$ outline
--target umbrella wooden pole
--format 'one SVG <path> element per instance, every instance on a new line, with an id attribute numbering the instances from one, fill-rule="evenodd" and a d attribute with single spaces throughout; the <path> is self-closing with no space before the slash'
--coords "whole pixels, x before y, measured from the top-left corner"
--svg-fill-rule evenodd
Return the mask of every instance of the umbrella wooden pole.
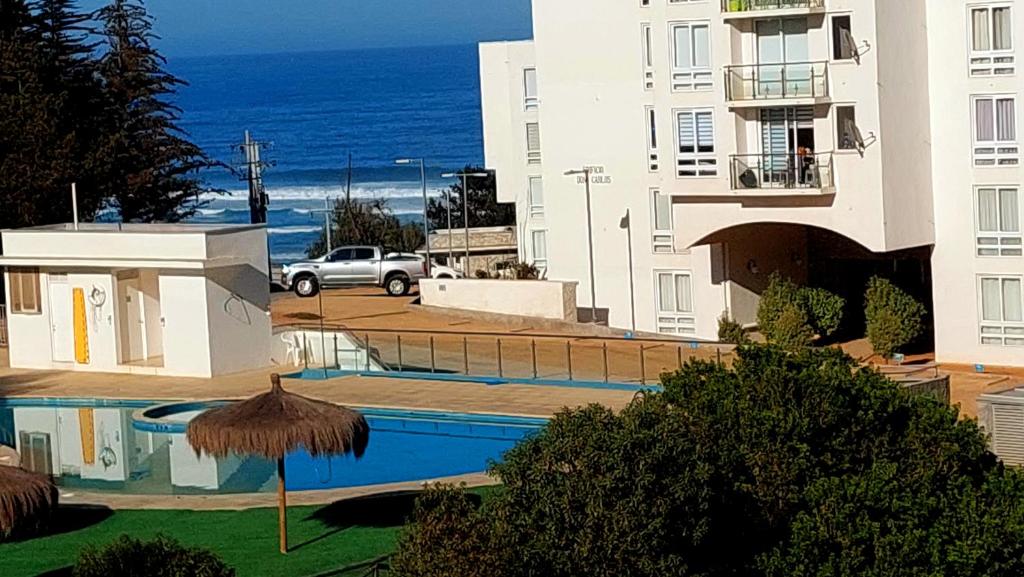
<path id="1" fill-rule="evenodd" d="M 280 553 L 287 554 L 288 550 L 287 527 L 286 511 L 287 503 L 285 484 L 285 466 L 283 458 L 278 458 L 278 479 L 279 517 L 279 525 Z"/>

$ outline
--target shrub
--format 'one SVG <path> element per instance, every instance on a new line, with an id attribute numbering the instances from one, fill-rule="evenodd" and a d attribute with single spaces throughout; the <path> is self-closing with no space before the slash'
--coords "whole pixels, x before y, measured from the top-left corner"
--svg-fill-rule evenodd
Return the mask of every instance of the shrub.
<path id="1" fill-rule="evenodd" d="M 865 297 L 866 334 L 876 354 L 889 358 L 900 349 L 921 335 L 924 327 L 923 322 L 926 312 L 925 307 L 911 296 L 888 280 L 878 277 L 871 277 Z"/>
<path id="2" fill-rule="evenodd" d="M 760 330 L 768 340 L 772 341 L 773 330 L 776 320 L 789 305 L 799 302 L 798 287 L 790 279 L 784 279 L 778 272 L 774 272 L 770 275 L 768 284 L 760 297 L 760 302 L 757 314 L 758 323 Z"/>
<path id="3" fill-rule="evenodd" d="M 823 336 L 830 336 L 839 328 L 843 315 L 845 300 L 841 297 L 821 288 L 807 288 L 801 289 L 800 294 L 811 323 L 816 332 Z"/>
<path id="4" fill-rule="evenodd" d="M 475 272 L 475 277 L 478 279 L 491 279 L 492 277 L 490 273 L 486 270 L 480 269 Z"/>
<path id="5" fill-rule="evenodd" d="M 750 340 L 743 326 L 730 317 L 726 311 L 719 319 L 718 324 L 718 340 L 723 343 L 739 345 L 748 344 Z"/>
<path id="6" fill-rule="evenodd" d="M 801 338 L 793 339 L 805 332 L 802 328 L 794 325 L 795 319 L 801 316 L 792 311 L 794 307 L 800 310 L 812 335 L 829 336 L 839 329 L 845 305 L 844 299 L 822 288 L 801 287 L 775 272 L 770 276 L 768 285 L 762 294 L 758 312 L 758 321 L 761 332 L 768 341 L 790 348 Z M 776 326 L 785 313 L 786 325 L 780 328 Z"/>
<path id="7" fill-rule="evenodd" d="M 987 449 L 986 440 L 975 422 L 960 419 L 957 411 L 931 398 L 914 396 L 876 371 L 858 370 L 851 358 L 835 349 L 806 349 L 788 354 L 775 347 L 742 346 L 732 367 L 694 360 L 677 373 L 663 376 L 664 392 L 641 394 L 619 412 L 598 405 L 559 412 L 540 432 L 519 443 L 491 468 L 505 487 L 478 510 L 449 497 L 426 525 L 421 512 L 400 543 L 397 576 L 484 575 L 496 577 L 622 577 L 758 575 L 767 577 L 828 576 L 836 577 L 955 576 L 1017 577 L 1024 574 L 1024 473 L 1001 465 Z M 422 564 L 411 567 L 403 562 L 419 558 Z"/>
<path id="8" fill-rule="evenodd" d="M 769 341 L 783 349 L 791 351 L 810 346 L 813 342 L 815 332 L 808 322 L 806 313 L 797 303 L 791 303 L 784 308 L 774 323 Z"/>
<path id="9" fill-rule="evenodd" d="M 411 522 L 403 532 L 396 555 L 392 559 L 392 570 L 398 574 L 410 577 L 487 577 L 493 573 L 500 547 L 490 545 L 485 520 L 469 496 L 461 488 L 440 485 L 430 487 L 417 499 Z M 449 538 L 452 534 L 463 535 L 464 539 L 455 540 Z"/>
<path id="10" fill-rule="evenodd" d="M 73 568 L 73 577 L 234 577 L 236 571 L 229 567 L 216 555 L 203 549 L 185 547 L 175 540 L 161 534 L 151 541 L 142 541 L 123 534 L 120 538 L 100 549 L 88 545 L 80 554 Z"/>

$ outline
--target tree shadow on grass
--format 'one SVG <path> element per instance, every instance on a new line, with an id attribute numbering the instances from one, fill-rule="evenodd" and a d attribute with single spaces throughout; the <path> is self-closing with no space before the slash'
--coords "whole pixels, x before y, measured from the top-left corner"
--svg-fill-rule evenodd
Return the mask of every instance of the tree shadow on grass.
<path id="1" fill-rule="evenodd" d="M 320 508 L 307 517 L 307 520 L 317 520 L 330 529 L 324 533 L 288 549 L 294 551 L 329 538 L 352 527 L 361 527 L 384 528 L 403 525 L 412 515 L 416 500 L 422 491 L 398 491 L 382 494 L 341 500 Z M 469 495 L 479 505 L 480 496 L 473 494 Z"/>
<path id="2" fill-rule="evenodd" d="M 101 523 L 111 517 L 115 511 L 105 506 L 95 505 L 62 505 L 58 508 L 47 529 L 43 532 L 43 536 L 50 536 L 73 532 L 85 529 Z"/>
<path id="3" fill-rule="evenodd" d="M 106 520 L 113 514 L 113 510 L 105 506 L 89 505 L 60 505 L 47 521 L 43 521 L 42 528 L 30 530 L 12 535 L 5 543 L 21 542 L 79 531 L 96 525 Z"/>

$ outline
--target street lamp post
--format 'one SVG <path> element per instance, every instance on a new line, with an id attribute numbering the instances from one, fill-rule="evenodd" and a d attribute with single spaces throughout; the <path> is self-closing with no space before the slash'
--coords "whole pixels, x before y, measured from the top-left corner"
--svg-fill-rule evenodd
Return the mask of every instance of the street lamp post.
<path id="1" fill-rule="evenodd" d="M 636 318 L 635 295 L 634 277 L 633 268 L 633 255 L 630 211 L 628 208 L 625 215 L 620 222 L 620 228 L 626 230 L 627 238 L 627 244 L 628 258 L 631 314 L 631 329 L 634 334 L 636 331 Z"/>
<path id="2" fill-rule="evenodd" d="M 395 164 L 400 165 L 411 165 L 418 162 L 421 176 L 423 203 L 423 224 L 425 239 L 426 261 L 426 276 L 430 279 L 432 265 L 431 261 L 428 210 L 427 188 L 425 172 L 425 164 L 423 158 L 404 158 L 395 160 Z"/>
<path id="3" fill-rule="evenodd" d="M 470 236 L 469 229 L 468 185 L 468 178 L 485 178 L 490 176 L 490 173 L 486 172 L 468 173 L 462 170 L 458 173 L 445 173 L 440 176 L 443 178 L 450 178 L 461 177 L 462 181 L 462 189 L 464 221 L 465 237 L 465 260 L 463 264 L 463 275 L 469 279 Z"/>
<path id="4" fill-rule="evenodd" d="M 594 252 L 593 245 L 592 217 L 591 198 L 591 187 L 590 187 L 592 168 L 585 165 L 582 169 L 565 171 L 565 176 L 577 176 L 582 175 L 584 178 L 586 201 L 587 218 L 588 240 L 589 266 L 591 301 L 591 323 L 597 324 L 596 290 L 595 283 Z"/>

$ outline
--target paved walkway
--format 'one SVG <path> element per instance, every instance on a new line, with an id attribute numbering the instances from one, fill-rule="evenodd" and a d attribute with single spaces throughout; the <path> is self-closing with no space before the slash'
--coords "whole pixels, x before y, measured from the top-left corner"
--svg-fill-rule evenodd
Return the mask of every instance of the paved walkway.
<path id="1" fill-rule="evenodd" d="M 201 496 L 189 495 L 128 495 L 70 490 L 60 494 L 60 504 L 65 505 L 87 505 L 107 507 L 111 509 L 144 510 L 184 509 L 199 511 L 222 510 L 277 507 L 277 492 Z M 292 506 L 325 505 L 342 500 L 376 495 L 422 491 L 425 485 L 440 483 L 478 487 L 497 484 L 493 478 L 481 473 L 430 480 L 318 491 L 295 491 L 287 493 L 287 505 Z"/>
<path id="2" fill-rule="evenodd" d="M 350 406 L 379 407 L 534 416 L 550 416 L 564 407 L 576 407 L 596 402 L 617 409 L 624 407 L 634 396 L 633 391 L 524 385 L 489 386 L 485 384 L 350 376 L 323 381 L 285 379 L 285 387 L 293 392 Z M 156 400 L 229 399 L 245 398 L 268 390 L 270 369 L 207 379 L 53 371 L 29 371 L 0 367 L 0 397 L 47 397 Z M 276 369 L 285 374 L 296 369 Z"/>

